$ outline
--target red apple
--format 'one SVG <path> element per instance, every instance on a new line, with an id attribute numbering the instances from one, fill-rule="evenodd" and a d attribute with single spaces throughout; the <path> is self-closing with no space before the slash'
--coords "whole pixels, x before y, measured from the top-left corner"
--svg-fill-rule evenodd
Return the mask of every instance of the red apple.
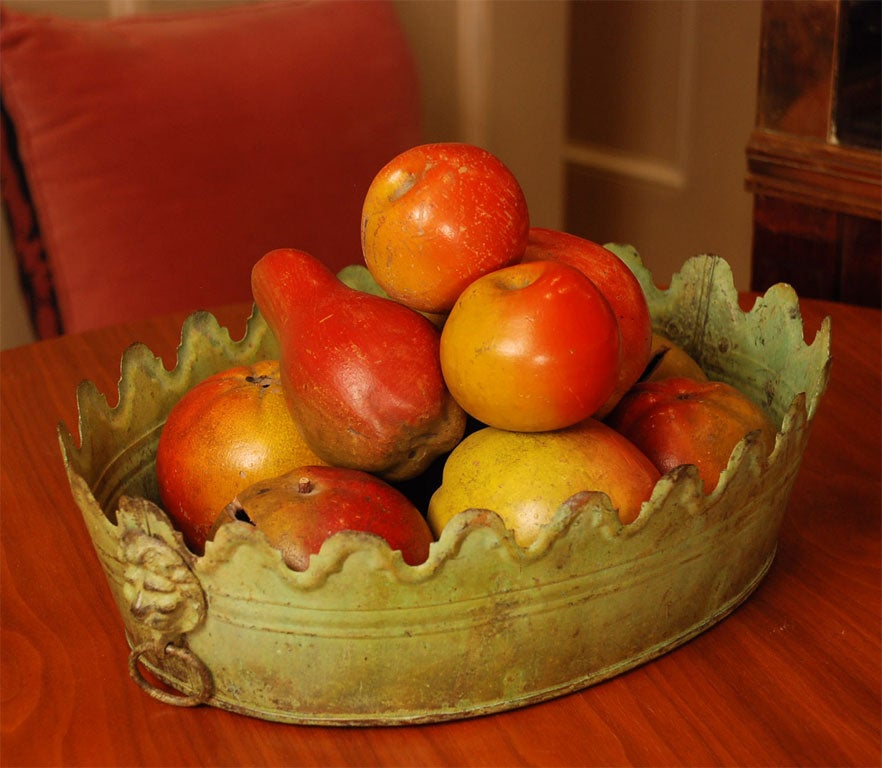
<path id="1" fill-rule="evenodd" d="M 450 313 L 441 334 L 440 354 L 442 371 L 449 391 L 466 412 L 484 424 L 511 431 L 537 432 L 564 428 L 589 417 L 606 401 L 617 382 L 620 357 L 619 328 L 610 305 L 592 281 L 580 271 L 563 263 L 537 261 L 507 267 L 479 278 L 464 290 Z"/>
<path id="2" fill-rule="evenodd" d="M 317 554 L 326 539 L 336 533 L 349 530 L 367 532 L 385 539 L 393 550 L 400 550 L 406 562 L 414 566 L 426 560 L 433 537 L 426 521 L 414 505 L 400 492 L 382 480 L 366 472 L 330 466 L 304 466 L 278 477 L 254 484 L 241 493 L 224 511 L 215 523 L 214 534 L 222 526 L 237 521 L 252 524 L 264 533 L 272 546 L 280 550 L 287 565 L 294 570 L 303 571 L 308 567 L 311 555 Z"/>
<path id="3" fill-rule="evenodd" d="M 623 398 L 605 421 L 643 451 L 661 472 L 665 473 L 681 465 L 696 465 L 706 493 L 715 489 L 737 443 L 753 431 L 762 443 L 766 454 L 774 450 L 776 429 L 762 409 L 731 385 L 716 381 L 703 381 L 681 377 L 672 377 L 656 381 L 646 381 L 636 384 Z"/>
<path id="4" fill-rule="evenodd" d="M 441 314 L 451 309 L 462 290 L 478 276 L 515 262 L 522 258 L 529 228 L 528 208 L 523 192 L 512 172 L 496 157 L 478 146 L 460 143 L 435 143 L 414 147 L 393 158 L 376 176 L 368 189 L 363 206 L 361 239 L 365 263 L 376 281 L 392 298 L 418 311 Z"/>
<path id="5" fill-rule="evenodd" d="M 622 359 L 617 386 L 598 412 L 601 417 L 609 412 L 615 404 L 639 378 L 650 360 L 652 340 L 652 324 L 646 299 L 638 280 L 624 262 L 613 252 L 596 243 L 568 233 L 549 229 L 531 228 L 523 261 L 552 260 L 568 264 L 579 269 L 595 283 L 607 300 L 615 313 L 621 333 Z"/>

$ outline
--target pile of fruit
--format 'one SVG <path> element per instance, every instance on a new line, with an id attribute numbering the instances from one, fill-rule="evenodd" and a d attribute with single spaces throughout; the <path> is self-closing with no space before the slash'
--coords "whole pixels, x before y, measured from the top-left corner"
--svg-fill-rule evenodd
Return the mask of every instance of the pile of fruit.
<path id="1" fill-rule="evenodd" d="M 279 358 L 225 371 L 196 384 L 172 409 L 160 438 L 155 465 L 163 506 L 195 553 L 224 525 L 254 525 L 296 570 L 305 570 L 328 536 L 347 529 L 381 536 L 412 565 L 426 561 L 430 546 L 453 516 L 470 508 L 496 511 L 521 546 L 528 547 L 567 499 L 581 491 L 605 492 L 624 525 L 635 521 L 661 475 L 683 464 L 696 466 L 707 494 L 714 490 L 736 444 L 750 434 L 771 452 L 777 432 L 762 410 L 733 387 L 709 379 L 683 349 L 654 333 L 641 285 L 623 261 L 607 248 L 567 233 L 530 227 L 526 200 L 514 175 L 492 154 L 468 144 L 428 144 L 401 153 L 380 170 L 366 194 L 361 225 L 364 262 L 335 276 L 314 256 L 291 248 L 268 252 L 252 269 L 252 290 L 256 304 L 278 342 Z"/>

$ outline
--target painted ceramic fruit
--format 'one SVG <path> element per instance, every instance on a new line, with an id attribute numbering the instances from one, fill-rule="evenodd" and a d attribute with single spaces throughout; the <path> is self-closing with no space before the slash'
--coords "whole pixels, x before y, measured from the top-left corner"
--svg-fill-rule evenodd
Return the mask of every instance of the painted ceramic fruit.
<path id="1" fill-rule="evenodd" d="M 639 379 L 650 359 L 652 334 L 652 325 L 646 298 L 636 277 L 628 267 L 616 254 L 599 244 L 565 232 L 541 228 L 531 228 L 523 261 L 550 260 L 559 261 L 577 268 L 593 281 L 609 303 L 617 319 L 621 334 L 622 357 L 617 384 L 605 403 L 598 410 L 599 417 L 608 413 L 625 392 Z"/>
<path id="2" fill-rule="evenodd" d="M 659 474 L 649 460 L 628 440 L 598 420 L 588 419 L 572 427 L 551 432 L 528 433 L 486 428 L 469 435 L 453 451 L 445 464 L 442 484 L 429 501 L 428 522 L 437 537 L 452 517 L 468 508 L 489 509 L 499 514 L 519 545 L 526 547 L 536 539 L 542 525 L 549 523 L 558 509 L 571 496 L 582 491 L 601 491 L 608 495 L 622 522 L 630 523 L 638 516 L 643 502 L 648 500 Z"/>
<path id="3" fill-rule="evenodd" d="M 762 443 L 766 455 L 774 449 L 776 429 L 764 412 L 736 388 L 723 382 L 701 381 L 680 377 L 641 382 L 628 392 L 607 419 L 607 423 L 636 444 L 663 474 L 681 465 L 696 465 L 706 494 L 716 489 L 721 472 L 727 467 L 734 447 L 751 432 Z"/>
<path id="4" fill-rule="evenodd" d="M 383 538 L 393 550 L 400 550 L 406 563 L 416 565 L 426 560 L 433 537 L 424 517 L 402 494 L 377 477 L 363 471 L 327 466 L 302 466 L 282 476 L 258 482 L 242 491 L 217 519 L 214 534 L 220 526 L 237 521 L 253 525 L 265 535 L 272 546 L 280 550 L 287 565 L 294 570 L 307 570 L 311 556 L 318 553 L 327 538 L 342 531 L 361 531 Z"/>
<path id="5" fill-rule="evenodd" d="M 452 394 L 468 413 L 483 424 L 515 431 L 547 431 L 567 427 L 590 416 L 605 402 L 617 384 L 620 359 L 620 335 L 615 316 L 603 295 L 581 271 L 562 263 L 537 261 L 510 266 L 476 279 L 461 293 L 442 330 L 440 352 L 443 375 Z"/>
<path id="6" fill-rule="evenodd" d="M 447 390 L 442 376 L 439 359 L 439 331 L 422 315 L 396 302 L 347 287 L 312 255 L 292 249 L 277 249 L 263 256 L 252 270 L 253 297 L 280 345 L 281 372 L 290 408 L 309 445 L 326 463 L 372 472 L 394 481 L 419 475 L 435 457 L 450 450 L 463 437 L 466 415 Z"/>
<path id="7" fill-rule="evenodd" d="M 272 360 L 233 368 L 205 379 L 187 392 L 172 409 L 160 435 L 156 458 L 156 473 L 163 506 L 193 550 L 201 555 L 205 541 L 218 514 L 241 490 L 255 482 L 278 474 L 305 463 L 324 463 L 307 445 L 289 411 L 280 377 L 278 361 Z"/>
<path id="8" fill-rule="evenodd" d="M 380 286 L 394 299 L 419 311 L 442 314 L 450 310 L 462 290 L 478 276 L 518 261 L 523 254 L 529 228 L 529 213 L 523 192 L 515 176 L 497 157 L 477 146 L 461 143 L 437 143 L 415 146 L 392 159 L 378 172 L 367 192 L 363 206 L 361 236 L 365 263 Z"/>

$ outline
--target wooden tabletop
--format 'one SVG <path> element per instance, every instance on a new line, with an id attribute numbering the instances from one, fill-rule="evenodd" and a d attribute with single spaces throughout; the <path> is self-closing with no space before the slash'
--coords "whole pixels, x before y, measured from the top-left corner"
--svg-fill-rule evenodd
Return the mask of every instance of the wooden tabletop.
<path id="1" fill-rule="evenodd" d="M 144 693 L 129 677 L 123 627 L 64 473 L 55 432 L 59 419 L 76 429 L 75 389 L 80 380 L 90 378 L 115 403 L 121 353 L 132 341 L 144 341 L 172 367 L 183 315 L 46 341 L 1 353 L 0 466 L 2 473 L 0 645 L 0 762 L 5 766 L 349 765 L 456 766 L 658 765 L 877 766 L 881 763 L 880 539 L 882 429 L 880 311 L 806 300 L 801 303 L 809 341 L 824 315 L 833 316 L 833 366 L 830 386 L 821 406 L 782 529 L 777 559 L 759 589 L 725 621 L 673 652 L 605 683 L 538 705 L 501 714 L 443 724 L 382 728 L 323 728 L 270 723 L 207 707 L 186 709 L 163 704 Z M 238 338 L 244 332 L 245 307 L 230 307 L 216 313 Z"/>

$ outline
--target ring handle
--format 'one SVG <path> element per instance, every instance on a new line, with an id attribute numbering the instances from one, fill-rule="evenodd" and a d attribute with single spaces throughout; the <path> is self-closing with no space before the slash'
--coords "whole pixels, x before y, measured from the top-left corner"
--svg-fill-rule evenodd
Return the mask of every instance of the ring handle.
<path id="1" fill-rule="evenodd" d="M 210 670 L 199 657 L 187 648 L 174 645 L 170 643 L 159 649 L 151 642 L 146 642 L 132 649 L 128 661 L 128 665 L 130 676 L 139 687 L 154 698 L 164 703 L 176 706 L 189 707 L 204 704 L 210 697 L 213 685 Z M 175 694 L 159 689 L 144 678 L 139 665 L 139 661 L 144 654 L 151 651 L 159 653 L 164 656 L 172 656 L 185 663 L 199 681 L 199 689 L 192 695 Z"/>

